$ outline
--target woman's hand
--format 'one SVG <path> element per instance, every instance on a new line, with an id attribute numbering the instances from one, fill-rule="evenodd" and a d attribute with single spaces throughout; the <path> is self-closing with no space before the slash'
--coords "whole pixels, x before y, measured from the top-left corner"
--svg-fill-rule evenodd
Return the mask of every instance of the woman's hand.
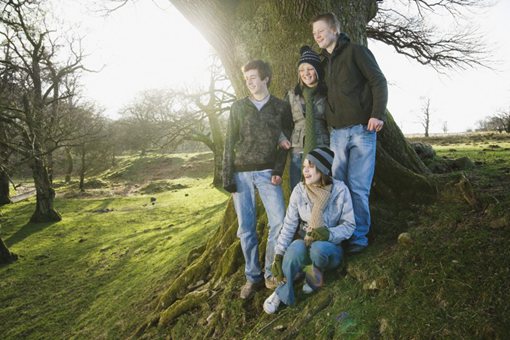
<path id="1" fill-rule="evenodd" d="M 328 241 L 329 239 L 330 233 L 328 228 L 323 226 L 321 227 L 315 228 L 308 232 L 307 233 L 305 239 L 305 244 L 306 246 L 310 246 L 312 242 L 317 241 Z"/>
<path id="2" fill-rule="evenodd" d="M 314 241 L 328 241 L 330 233 L 328 228 L 323 226 L 321 227 L 312 229 L 310 237 L 311 236 L 312 237 Z"/>
<path id="3" fill-rule="evenodd" d="M 271 268 L 272 274 L 275 279 L 276 277 L 277 283 L 283 282 L 284 278 L 283 270 L 282 269 L 283 255 L 277 254 L 276 254 Z"/>

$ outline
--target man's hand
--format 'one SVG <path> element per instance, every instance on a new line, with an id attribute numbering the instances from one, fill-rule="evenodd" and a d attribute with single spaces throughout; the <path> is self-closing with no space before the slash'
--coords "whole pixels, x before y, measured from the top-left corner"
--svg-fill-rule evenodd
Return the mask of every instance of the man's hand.
<path id="1" fill-rule="evenodd" d="M 281 176 L 275 175 L 274 174 L 271 178 L 271 183 L 274 185 L 280 185 L 282 181 L 282 180 Z"/>
<path id="2" fill-rule="evenodd" d="M 385 122 L 376 118 L 370 118 L 368 122 L 367 129 L 367 130 L 372 131 L 379 132 L 383 127 L 384 123 Z"/>
<path id="3" fill-rule="evenodd" d="M 285 150 L 289 150 L 291 148 L 291 144 L 289 140 L 285 139 L 283 140 L 279 143 L 280 148 L 281 148 Z"/>

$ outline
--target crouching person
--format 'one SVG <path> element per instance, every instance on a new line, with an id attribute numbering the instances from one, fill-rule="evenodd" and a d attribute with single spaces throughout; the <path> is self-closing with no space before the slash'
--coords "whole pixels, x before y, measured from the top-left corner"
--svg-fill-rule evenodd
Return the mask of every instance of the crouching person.
<path id="1" fill-rule="evenodd" d="M 306 155 L 303 165 L 303 174 L 304 180 L 297 185 L 292 192 L 281 232 L 277 240 L 275 260 L 272 265 L 272 273 L 280 283 L 276 290 L 265 300 L 263 307 L 266 313 L 271 314 L 276 312 L 281 302 L 287 305 L 293 305 L 295 301 L 293 282 L 300 273 L 305 272 L 305 282 L 302 289 L 306 293 L 311 293 L 322 285 L 324 271 L 338 267 L 342 261 L 343 253 L 340 243 L 350 238 L 355 228 L 354 215 L 349 190 L 343 182 L 331 178 L 331 165 L 335 154 L 328 148 L 322 147 L 313 150 Z M 297 231 L 300 237 L 294 240 Z"/>

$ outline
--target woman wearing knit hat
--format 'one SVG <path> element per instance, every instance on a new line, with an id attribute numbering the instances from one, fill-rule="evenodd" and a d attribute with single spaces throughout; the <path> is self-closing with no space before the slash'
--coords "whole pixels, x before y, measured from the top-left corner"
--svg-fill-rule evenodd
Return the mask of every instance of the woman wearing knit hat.
<path id="1" fill-rule="evenodd" d="M 326 104 L 326 88 L 324 84 L 324 78 L 319 55 L 308 46 L 302 46 L 300 52 L 300 57 L 298 63 L 298 83 L 294 89 L 289 91 L 287 97 L 291 107 L 294 124 L 294 127 L 291 138 L 291 143 L 287 142 L 287 148 L 292 147 L 290 171 L 290 185 L 291 191 L 301 179 L 301 169 L 303 156 L 316 147 L 321 146 L 329 146 L 329 133 L 327 126 L 325 114 Z"/>
<path id="2" fill-rule="evenodd" d="M 275 313 L 281 302 L 287 305 L 293 305 L 295 301 L 293 282 L 299 273 L 305 272 L 305 283 L 302 290 L 306 293 L 310 293 L 322 286 L 323 280 L 323 270 L 332 269 L 340 265 L 343 253 L 340 243 L 350 238 L 355 228 L 351 197 L 348 189 L 344 183 L 331 177 L 331 166 L 335 155 L 328 147 L 320 147 L 312 150 L 306 155 L 303 165 L 303 181 L 297 184 L 292 192 L 281 232 L 278 238 L 275 250 L 276 255 L 272 267 L 272 272 L 279 282 L 279 286 L 265 301 L 263 305 L 264 311 L 269 314 Z M 297 231 L 300 238 L 294 240 Z"/>

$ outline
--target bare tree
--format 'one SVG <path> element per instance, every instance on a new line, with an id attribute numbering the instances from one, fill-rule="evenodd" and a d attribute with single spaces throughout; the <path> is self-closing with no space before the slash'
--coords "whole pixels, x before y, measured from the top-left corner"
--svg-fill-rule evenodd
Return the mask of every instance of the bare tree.
<path id="1" fill-rule="evenodd" d="M 61 220 L 61 216 L 53 207 L 55 193 L 51 181 L 51 172 L 47 160 L 52 151 L 66 143 L 72 134 L 64 131 L 60 120 L 58 104 L 62 99 L 72 97 L 72 87 L 65 87 L 64 83 L 71 83 L 75 73 L 83 69 L 82 63 L 82 52 L 77 39 L 65 43 L 53 37 L 55 33 L 45 25 L 46 14 L 41 8 L 38 1 L 11 0 L 3 3 L 0 35 L 4 42 L 4 51 L 0 61 L 5 71 L 11 74 L 9 87 L 17 91 L 4 94 L 0 108 L 1 120 L 17 131 L 22 141 L 19 145 L 5 139 L 1 144 L 22 154 L 29 163 L 31 167 L 37 194 L 36 209 L 31 218 L 32 222 L 55 221 Z M 67 58 L 63 59 L 64 47 L 67 47 Z"/>
<path id="2" fill-rule="evenodd" d="M 101 159 L 103 160 L 107 158 L 108 148 L 106 144 L 111 141 L 108 140 L 105 128 L 106 126 L 106 119 L 92 106 L 87 107 L 83 107 L 80 115 L 81 121 L 80 126 L 87 131 L 77 142 L 75 148 L 78 152 L 80 161 L 79 174 L 79 187 L 80 191 L 85 191 L 85 178 L 95 161 Z"/>
<path id="3" fill-rule="evenodd" d="M 462 0 L 442 0 L 438 1 L 422 0 L 394 0 L 392 1 L 381 1 L 377 14 L 367 26 L 366 34 L 368 38 L 380 41 L 394 48 L 396 52 L 416 61 L 421 64 L 428 65 L 441 72 L 446 69 L 456 68 L 461 69 L 476 66 L 486 66 L 489 61 L 489 55 L 486 48 L 481 43 L 482 39 L 475 28 L 469 26 L 446 33 L 431 25 L 428 19 L 436 14 L 448 14 L 457 21 L 472 8 L 482 8 L 489 5 L 490 1 Z"/>
<path id="4" fill-rule="evenodd" d="M 182 90 L 158 90 L 146 91 L 132 103 L 121 110 L 123 117 L 123 124 L 129 126 L 129 142 L 134 143 L 143 153 L 149 148 L 175 147 L 186 141 L 192 141 L 203 143 L 214 153 L 214 176 L 213 183 L 216 187 L 221 185 L 221 172 L 225 125 L 221 119 L 222 115 L 229 110 L 231 103 L 236 99 L 230 83 L 217 59 L 214 59 L 210 67 L 210 78 L 208 89 L 204 91 Z"/>
<path id="5" fill-rule="evenodd" d="M 420 124 L 423 126 L 424 130 L 424 136 L 428 138 L 429 136 L 429 132 L 431 120 L 430 98 L 426 97 L 428 98 L 423 97 L 422 111 L 420 117 Z"/>
<path id="6" fill-rule="evenodd" d="M 448 122 L 446 121 L 444 121 L 442 125 L 442 130 L 444 134 L 447 134 L 448 132 Z"/>
<path id="7" fill-rule="evenodd" d="M 229 110 L 236 97 L 230 84 L 218 59 L 214 58 L 210 67 L 210 78 L 208 90 L 197 93 L 189 92 L 179 93 L 180 97 L 187 103 L 185 110 L 187 119 L 179 126 L 181 127 L 178 131 L 182 139 L 196 141 L 203 143 L 213 152 L 214 158 L 214 170 L 213 183 L 217 188 L 222 186 L 221 172 L 223 155 L 225 126 L 220 119 L 224 113 Z"/>
<path id="8" fill-rule="evenodd" d="M 130 149 L 138 149 L 143 156 L 148 150 L 162 147 L 160 146 L 169 144 L 171 143 L 165 139 L 170 130 L 177 130 L 172 123 L 178 119 L 176 111 L 181 106 L 171 91 L 161 90 L 148 90 L 143 92 L 129 104 L 122 108 L 120 112 L 122 118 L 118 123 L 125 126 L 123 143 Z"/>
<path id="9" fill-rule="evenodd" d="M 499 133 L 506 132 L 510 133 L 510 108 L 506 109 L 500 109 L 497 113 L 487 117 L 484 119 L 477 122 L 477 130 L 482 131 L 498 131 Z"/>

